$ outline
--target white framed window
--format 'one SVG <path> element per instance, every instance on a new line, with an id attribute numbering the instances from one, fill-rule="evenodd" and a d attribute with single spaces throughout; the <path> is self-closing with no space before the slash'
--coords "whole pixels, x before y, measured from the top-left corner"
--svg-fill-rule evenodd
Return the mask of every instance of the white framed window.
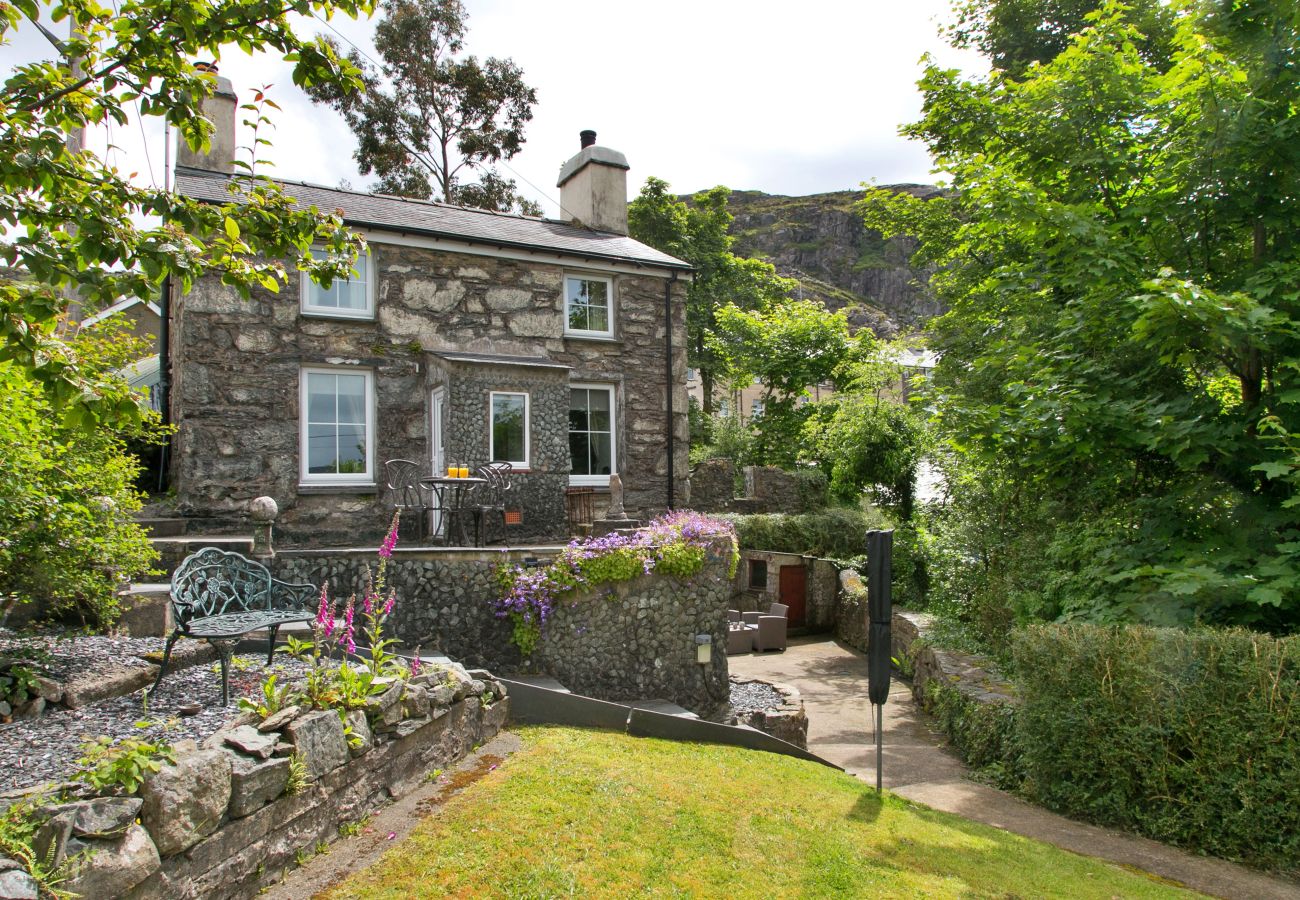
<path id="1" fill-rule="evenodd" d="M 763 400 L 758 398 L 753 398 L 751 404 L 751 418 L 757 418 L 762 416 L 765 408 L 765 404 Z"/>
<path id="2" fill-rule="evenodd" d="M 370 252 L 368 248 L 365 252 L 358 255 L 354 265 L 355 277 L 334 280 L 328 290 L 302 272 L 301 279 L 301 310 L 303 314 L 314 316 L 368 319 L 374 318 L 374 290 Z"/>
<path id="3" fill-rule="evenodd" d="M 719 402 L 718 411 L 718 415 L 723 418 L 729 418 L 731 412 L 730 401 L 727 399 L 721 399 Z"/>
<path id="4" fill-rule="evenodd" d="M 615 391 L 611 385 L 572 383 L 570 389 L 569 438 L 571 457 L 570 484 L 608 486 L 610 475 L 616 473 L 615 408 Z"/>
<path id="5" fill-rule="evenodd" d="M 570 275 L 565 277 L 565 334 L 584 336 L 613 337 L 614 295 L 612 278 Z"/>
<path id="6" fill-rule="evenodd" d="M 374 433 L 375 411 L 373 373 L 369 370 L 329 367 L 325 368 L 302 368 L 300 375 L 300 476 L 302 484 L 374 484 Z"/>
<path id="7" fill-rule="evenodd" d="M 530 433 L 529 394 L 520 392 L 490 392 L 489 408 L 490 416 L 490 460 L 507 462 L 517 469 L 529 469 Z"/>

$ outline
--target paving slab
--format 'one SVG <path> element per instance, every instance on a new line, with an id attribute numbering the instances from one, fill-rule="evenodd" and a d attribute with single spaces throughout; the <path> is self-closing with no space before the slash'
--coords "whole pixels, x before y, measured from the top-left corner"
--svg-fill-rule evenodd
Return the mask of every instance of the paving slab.
<path id="1" fill-rule="evenodd" d="M 969 770 L 949 745 L 945 735 L 913 699 L 909 684 L 894 678 L 884 711 L 882 781 L 886 788 L 907 799 L 1079 853 L 1139 869 L 1210 895 L 1243 900 L 1300 900 L 1300 884 L 1225 861 L 1197 856 L 1129 833 L 1085 824 L 1050 812 L 969 778 Z M 792 639 L 785 653 L 729 656 L 728 665 L 732 675 L 791 684 L 801 692 L 809 719 L 808 749 L 874 786 L 876 757 L 871 708 L 868 701 L 866 655 L 823 635 Z"/>

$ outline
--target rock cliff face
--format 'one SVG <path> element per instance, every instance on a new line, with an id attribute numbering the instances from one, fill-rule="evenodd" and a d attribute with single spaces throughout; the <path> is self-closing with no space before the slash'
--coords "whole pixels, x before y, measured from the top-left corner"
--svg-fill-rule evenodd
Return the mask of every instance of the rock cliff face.
<path id="1" fill-rule="evenodd" d="M 732 191 L 729 209 L 735 219 L 731 231 L 737 242 L 733 249 L 738 255 L 767 258 L 782 275 L 799 279 L 803 297 L 821 299 L 830 310 L 844 309 L 854 327 L 868 326 L 885 338 L 922 327 L 926 320 L 945 311 L 927 289 L 928 271 L 909 264 L 916 243 L 906 238 L 885 239 L 876 231 L 867 229 L 852 209 L 862 192 L 846 191 L 795 197 L 770 195 L 755 191 Z M 904 184 L 886 187 L 927 199 L 939 192 L 934 186 Z"/>

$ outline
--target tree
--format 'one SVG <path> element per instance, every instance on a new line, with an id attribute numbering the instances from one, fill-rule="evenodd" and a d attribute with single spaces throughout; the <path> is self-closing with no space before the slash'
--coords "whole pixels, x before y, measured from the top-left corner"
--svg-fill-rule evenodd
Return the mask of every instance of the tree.
<path id="1" fill-rule="evenodd" d="M 934 345 L 941 354 L 932 401 L 959 468 L 1007 479 L 1006 519 L 1022 522 L 1013 539 L 1036 553 L 1003 552 L 1025 564 L 1017 591 L 1043 615 L 1178 623 L 1202 619 L 1287 628 L 1300 623 L 1300 465 L 1295 437 L 1300 431 L 1300 243 L 1300 214 L 1292 200 L 1300 189 L 1300 85 L 1291 69 L 1300 46 L 1297 20 L 1282 5 L 1250 1 L 1226 6 L 1208 1 L 1175 8 L 1169 65 L 1147 59 L 1130 8 L 1108 2 L 1055 58 L 1016 77 L 1004 72 L 976 81 L 930 66 L 924 75 L 925 115 L 905 132 L 928 143 L 955 190 L 928 203 L 871 191 L 861 207 L 870 226 L 919 236 L 922 257 L 940 267 L 932 283 L 952 310 L 935 324 Z"/>
<path id="2" fill-rule="evenodd" d="M 871 491 L 877 504 L 894 511 L 904 523 L 912 517 L 917 469 L 926 448 L 926 433 L 921 415 L 899 396 L 899 388 L 906 375 L 901 366 L 887 353 L 887 347 L 861 331 L 835 374 L 836 392 L 829 398 L 810 405 L 802 436 L 805 457 L 816 461 L 827 475 L 831 492 L 845 501 L 856 502 L 864 491 Z"/>
<path id="3" fill-rule="evenodd" d="M 808 387 L 829 380 L 847 358 L 852 342 L 844 312 L 828 312 L 820 302 L 787 300 L 760 310 L 745 310 L 731 303 L 716 312 L 716 330 L 709 338 L 716 356 L 726 361 L 725 377 L 735 384 L 747 384 L 758 378 L 763 386 L 763 413 L 752 422 L 757 434 L 753 452 L 756 462 L 793 467 L 800 447 L 799 435 L 811 409 L 799 401 L 808 396 Z"/>
<path id="4" fill-rule="evenodd" d="M 703 389 L 705 414 L 713 414 L 713 392 L 725 364 L 709 337 L 717 331 L 717 310 L 729 303 L 743 310 L 758 310 L 784 299 L 794 287 L 795 281 L 778 276 L 773 266 L 765 261 L 738 257 L 729 251 L 734 239 L 727 232 L 734 218 L 727 212 L 730 190 L 722 185 L 695 195 L 690 206 L 671 193 L 669 183 L 651 176 L 629 208 L 629 232 L 638 240 L 692 264 L 696 270 L 688 290 L 686 315 L 688 364 L 699 369 Z"/>
<path id="5" fill-rule="evenodd" d="M 1030 65 L 1049 62 L 1068 47 L 1074 35 L 1087 27 L 1087 16 L 1103 5 L 1097 0 L 966 0 L 956 5 L 957 22 L 947 30 L 956 47 L 978 49 L 999 69 L 1014 77 L 1022 77 Z M 1171 6 L 1158 0 L 1130 0 L 1130 17 L 1138 28 L 1137 47 L 1146 59 L 1159 66 L 1167 66 L 1171 53 L 1173 12 Z"/>
<path id="6" fill-rule="evenodd" d="M 466 12 L 460 0 L 385 0 L 375 36 L 375 47 L 384 63 L 376 66 L 354 48 L 348 60 L 362 72 L 364 91 L 344 89 L 324 82 L 308 90 L 314 99 L 339 111 L 359 141 L 355 156 L 362 173 L 379 175 L 376 191 L 426 199 L 436 194 L 444 202 L 502 211 L 518 208 L 526 214 L 541 215 L 540 206 L 519 196 L 514 181 L 496 174 L 491 165 L 518 153 L 524 143 L 524 128 L 531 119 L 537 92 L 524 83 L 522 70 L 509 59 L 462 57 Z M 479 182 L 465 182 L 467 173 L 479 173 Z"/>
<path id="7" fill-rule="evenodd" d="M 185 290 L 200 277 L 216 276 L 246 294 L 252 284 L 276 291 L 294 266 L 326 282 L 349 271 L 361 242 L 344 230 L 338 217 L 298 208 L 275 184 L 253 177 L 233 181 L 229 204 L 205 204 L 152 187 L 141 187 L 88 151 L 72 152 L 64 141 L 69 130 L 110 122 L 124 127 L 129 108 L 144 116 L 165 117 L 192 147 L 207 146 L 213 126 L 200 115 L 201 102 L 215 90 L 215 78 L 186 61 L 226 45 L 280 53 L 292 62 L 296 84 L 355 83 L 357 73 L 327 45 L 300 37 L 292 30 L 291 14 L 368 13 L 367 0 L 218 0 L 200 5 L 161 0 L 124 0 L 115 10 L 84 0 L 50 6 L 27 0 L 3 7 L 0 38 L 6 38 L 22 20 L 72 21 L 74 36 L 62 44 L 63 58 L 78 60 L 75 69 L 61 60 L 17 66 L 6 82 L 0 111 L 0 258 L 20 276 L 0 283 L 0 366 L 14 366 L 18 377 L 33 380 L 55 411 L 89 427 L 96 419 L 139 421 L 137 404 L 106 385 L 98 372 L 79 363 L 75 349 L 54 336 L 72 293 L 92 312 L 124 297 L 154 298 L 167 277 Z M 314 260 L 311 245 L 324 245 L 332 252 Z"/>

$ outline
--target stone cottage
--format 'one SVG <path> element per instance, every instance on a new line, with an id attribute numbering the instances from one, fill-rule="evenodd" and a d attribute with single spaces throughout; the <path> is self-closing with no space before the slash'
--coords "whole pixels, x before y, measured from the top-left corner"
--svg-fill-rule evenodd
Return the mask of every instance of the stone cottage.
<path id="1" fill-rule="evenodd" d="M 416 459 L 428 472 L 498 460 L 511 462 L 519 539 L 554 539 L 566 535 L 566 488 L 593 487 L 598 513 L 612 473 L 621 475 L 628 515 L 648 515 L 686 502 L 688 493 L 684 320 L 689 265 L 627 237 L 626 157 L 596 144 L 594 132 L 583 132 L 580 152 L 562 166 L 559 181 L 564 222 L 289 182 L 282 185 L 300 204 L 340 211 L 347 225 L 367 238 L 368 250 L 356 263 L 357 277 L 323 289 L 305 277 L 288 296 L 255 291 L 250 301 L 211 278 L 169 298 L 171 414 L 176 430 L 170 475 L 181 514 L 227 520 L 241 516 L 251 498 L 268 494 L 281 506 L 276 539 L 287 544 L 375 541 L 392 510 L 383 488 L 385 460 Z M 207 155 L 181 148 L 176 171 L 176 190 L 193 198 L 224 203 L 233 167 L 235 96 L 225 77 L 207 112 L 219 131 Z"/>

